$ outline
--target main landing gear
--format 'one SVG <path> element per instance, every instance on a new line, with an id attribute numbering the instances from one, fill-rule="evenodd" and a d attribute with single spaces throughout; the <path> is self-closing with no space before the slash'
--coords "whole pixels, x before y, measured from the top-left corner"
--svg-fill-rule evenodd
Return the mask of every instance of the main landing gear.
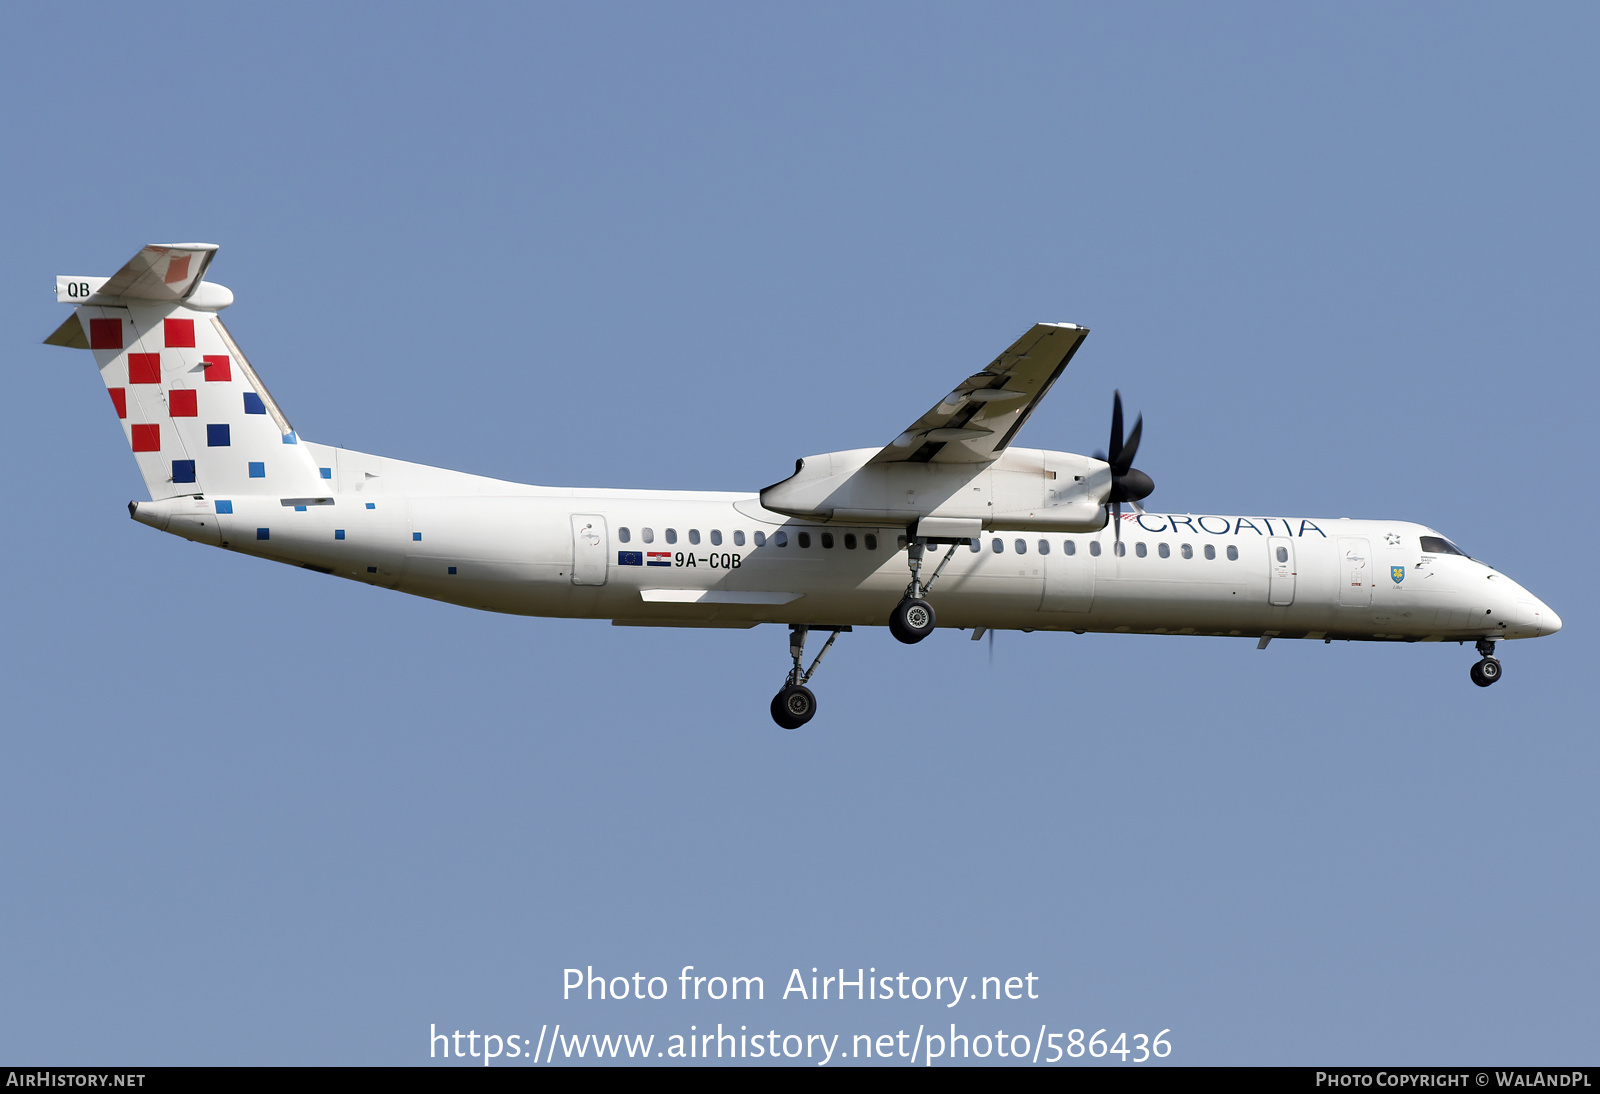
<path id="1" fill-rule="evenodd" d="M 1494 643 L 1488 639 L 1480 638 L 1475 645 L 1482 658 L 1470 668 L 1470 677 L 1473 683 L 1481 687 L 1487 687 L 1499 680 L 1502 672 L 1500 662 L 1493 656 Z"/>
<path id="2" fill-rule="evenodd" d="M 815 714 L 817 705 L 815 696 L 805 685 L 814 674 L 839 633 L 851 631 L 851 626 L 823 626 L 813 627 L 801 624 L 791 624 L 790 649 L 793 665 L 785 685 L 774 697 L 770 706 L 771 715 L 778 726 L 787 730 L 794 730 L 808 722 Z M 832 632 L 808 669 L 802 670 L 804 647 L 808 631 L 814 629 Z"/>
<path id="3" fill-rule="evenodd" d="M 943 542 L 916 538 L 908 545 L 908 563 L 911 573 L 911 580 L 902 599 L 891 612 L 889 627 L 894 637 L 902 643 L 915 644 L 930 635 L 936 627 L 936 614 L 932 606 L 925 598 L 958 548 L 969 541 L 965 540 L 951 541 L 948 551 L 926 583 L 921 581 L 921 571 L 926 545 L 930 542 Z"/>

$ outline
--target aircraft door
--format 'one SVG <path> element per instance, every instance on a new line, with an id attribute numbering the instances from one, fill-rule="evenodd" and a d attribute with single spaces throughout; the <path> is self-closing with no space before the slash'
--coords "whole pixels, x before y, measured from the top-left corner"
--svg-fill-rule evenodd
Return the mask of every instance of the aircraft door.
<path id="1" fill-rule="evenodd" d="M 1271 537 L 1268 542 L 1269 556 L 1269 603 L 1274 606 L 1289 606 L 1294 602 L 1296 571 L 1293 539 L 1286 537 Z"/>
<path id="2" fill-rule="evenodd" d="M 1073 544 L 1076 553 L 1066 554 L 1066 543 L 1054 543 L 1050 554 L 1043 558 L 1044 568 L 1043 592 L 1040 607 L 1041 611 L 1086 613 L 1092 609 L 1095 586 L 1095 559 L 1083 549 L 1084 544 Z"/>
<path id="3" fill-rule="evenodd" d="M 597 586 L 606 584 L 609 545 L 606 522 L 603 516 L 591 514 L 571 514 L 573 552 L 572 573 L 572 584 L 577 585 Z"/>
<path id="4" fill-rule="evenodd" d="M 1339 588 L 1339 605 L 1353 607 L 1370 607 L 1372 592 L 1372 554 L 1369 542 L 1366 538 L 1339 537 L 1338 542 Z"/>

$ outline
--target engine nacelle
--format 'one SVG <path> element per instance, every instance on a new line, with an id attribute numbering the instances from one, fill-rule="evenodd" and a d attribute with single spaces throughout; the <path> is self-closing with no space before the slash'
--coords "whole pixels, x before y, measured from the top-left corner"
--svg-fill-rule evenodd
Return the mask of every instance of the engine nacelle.
<path id="1" fill-rule="evenodd" d="M 1105 462 L 1075 454 L 1012 447 L 991 463 L 896 462 L 869 464 L 880 449 L 860 449 L 813 456 L 798 460 L 795 475 L 760 492 L 762 506 L 772 511 L 822 522 L 907 526 L 926 519 L 969 525 L 975 519 L 984 530 L 1085 532 L 1101 530 L 1107 521 L 1103 506 L 1111 486 L 1110 468 Z"/>

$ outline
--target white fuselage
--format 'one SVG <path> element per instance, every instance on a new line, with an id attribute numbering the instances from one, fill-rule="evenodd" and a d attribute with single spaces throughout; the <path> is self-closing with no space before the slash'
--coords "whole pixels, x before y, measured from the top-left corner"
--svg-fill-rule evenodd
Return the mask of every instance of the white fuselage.
<path id="1" fill-rule="evenodd" d="M 762 508 L 755 494 L 537 488 L 313 446 L 313 454 L 335 469 L 327 497 L 296 499 L 258 496 L 175 498 L 133 506 L 136 519 L 193 540 L 464 606 L 514 614 L 611 619 L 622 625 L 746 627 L 765 622 L 828 625 L 882 625 L 909 581 L 903 528 L 825 524 L 783 517 Z M 1560 629 L 1560 618 L 1516 582 L 1465 555 L 1424 552 L 1420 540 L 1433 530 L 1400 521 L 1124 513 L 1120 554 L 1111 526 L 1091 533 L 986 532 L 977 546 L 960 546 L 929 595 L 944 627 L 1425 641 L 1537 637 Z M 947 548 L 929 548 L 925 579 Z"/>

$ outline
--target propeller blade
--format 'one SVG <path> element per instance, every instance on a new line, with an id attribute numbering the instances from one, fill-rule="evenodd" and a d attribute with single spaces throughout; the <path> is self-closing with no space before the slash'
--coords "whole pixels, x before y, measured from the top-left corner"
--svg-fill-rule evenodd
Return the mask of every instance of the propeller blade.
<path id="1" fill-rule="evenodd" d="M 1114 400 L 1112 420 L 1108 451 L 1107 462 L 1115 467 L 1119 462 L 1123 445 L 1123 414 L 1119 390 L 1114 390 Z"/>
<path id="2" fill-rule="evenodd" d="M 991 628 L 988 633 L 988 651 L 989 665 L 992 670 L 994 661 L 994 638 L 995 632 Z"/>
<path id="3" fill-rule="evenodd" d="M 1120 500 L 1112 503 L 1114 514 L 1113 520 L 1114 536 L 1115 542 L 1120 546 L 1120 529 L 1121 503 Z"/>
<path id="4" fill-rule="evenodd" d="M 1131 467 L 1139 446 L 1142 430 L 1142 413 L 1138 418 L 1121 451 L 1114 467 L 1114 473 L 1119 475 L 1126 474 Z"/>

